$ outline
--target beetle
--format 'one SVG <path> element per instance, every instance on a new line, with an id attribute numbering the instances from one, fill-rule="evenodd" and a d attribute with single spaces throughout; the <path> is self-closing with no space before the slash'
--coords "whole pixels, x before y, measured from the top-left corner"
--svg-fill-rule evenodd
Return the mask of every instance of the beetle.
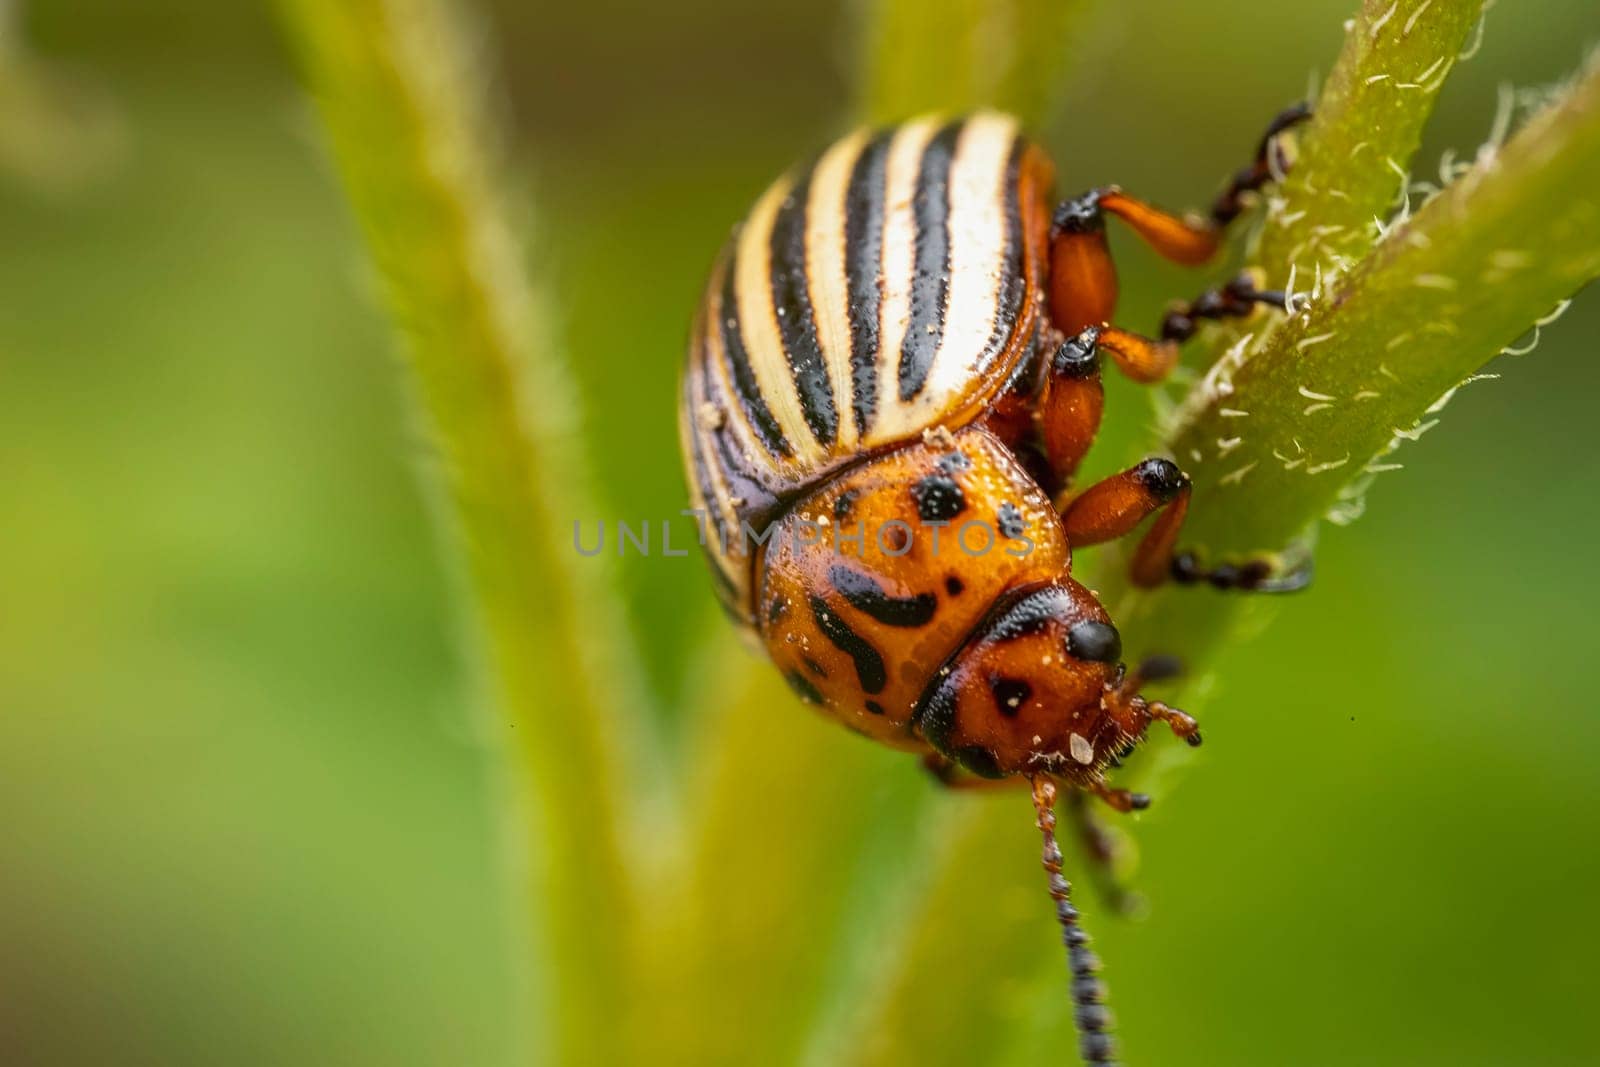
<path id="1" fill-rule="evenodd" d="M 1300 581 L 1260 563 L 1209 568 L 1176 548 L 1190 498 L 1190 480 L 1172 460 L 1155 456 L 1084 489 L 1071 482 L 1102 421 L 1101 357 L 1138 382 L 1161 381 L 1200 320 L 1250 315 L 1258 305 L 1284 306 L 1283 293 L 1259 290 L 1248 275 L 1171 310 L 1153 339 L 1112 325 L 1118 286 L 1104 225 L 1114 215 L 1164 258 L 1194 266 L 1214 258 L 1225 227 L 1286 162 L 1278 135 L 1309 114 L 1299 105 L 1272 121 L 1251 163 L 1234 175 L 1206 217 L 1174 215 L 1108 186 L 1056 203 L 1053 162 L 1010 115 L 928 116 L 849 134 L 775 182 L 756 202 L 715 263 L 692 329 L 680 399 L 680 434 L 690 486 L 720 603 L 769 656 L 802 700 L 866 737 L 920 756 L 938 780 L 954 787 L 1009 780 L 1030 784 L 1051 894 L 1067 948 L 1083 1059 L 1107 1064 L 1114 1054 L 1097 966 L 1071 901 L 1054 830 L 1057 788 L 1098 796 L 1122 812 L 1145 807 L 1149 798 L 1107 784 L 1106 771 L 1159 721 L 1192 745 L 1201 741 L 1192 716 L 1139 693 L 1156 669 L 1126 669 L 1119 633 L 1098 597 L 1071 575 L 1071 549 L 1120 538 L 1155 516 L 1131 557 L 1134 584 L 1206 580 L 1223 587 L 1289 589 Z"/>

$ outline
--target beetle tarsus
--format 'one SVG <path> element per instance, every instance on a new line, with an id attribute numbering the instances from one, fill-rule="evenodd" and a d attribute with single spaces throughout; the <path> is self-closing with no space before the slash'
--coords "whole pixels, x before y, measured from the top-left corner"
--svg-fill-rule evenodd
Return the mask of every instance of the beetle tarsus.
<path id="1" fill-rule="evenodd" d="M 1161 334 L 1162 341 L 1183 342 L 1192 337 L 1202 321 L 1245 317 L 1253 312 L 1257 306 L 1266 305 L 1282 310 L 1287 308 L 1287 296 L 1282 290 L 1265 290 L 1257 287 L 1255 277 L 1248 271 L 1237 276 L 1224 286 L 1206 291 L 1191 301 L 1174 307 L 1167 312 L 1162 321 Z"/>
<path id="2" fill-rule="evenodd" d="M 1243 197 L 1258 190 L 1270 181 L 1282 176 L 1289 167 L 1278 136 L 1312 117 L 1309 103 L 1300 102 L 1282 111 L 1271 121 L 1259 142 L 1255 157 L 1252 162 L 1236 172 L 1225 189 L 1215 200 L 1211 209 L 1211 219 L 1217 227 L 1225 226 L 1236 218 L 1244 209 Z"/>

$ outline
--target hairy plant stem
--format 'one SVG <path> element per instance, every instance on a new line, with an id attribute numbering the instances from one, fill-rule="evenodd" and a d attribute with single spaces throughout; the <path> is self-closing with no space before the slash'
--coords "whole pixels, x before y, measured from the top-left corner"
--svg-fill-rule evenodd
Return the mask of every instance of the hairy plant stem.
<path id="1" fill-rule="evenodd" d="M 1592 180 L 1600 164 L 1600 70 L 1592 69 L 1559 100 L 1532 119 L 1506 145 L 1487 144 L 1474 165 L 1407 219 L 1399 220 L 1363 259 L 1309 294 L 1300 312 L 1238 343 L 1213 369 L 1182 407 L 1167 443 L 1196 483 L 1184 541 L 1214 562 L 1283 548 L 1328 514 L 1346 523 L 1359 514 L 1370 478 L 1391 465 L 1387 453 L 1429 429 L 1448 394 L 1600 272 L 1600 194 Z M 1203 663 L 1205 646 L 1225 637 L 1240 598 L 1177 588 L 1125 597 L 1120 617 L 1142 650 L 1168 650 Z"/>
<path id="2" fill-rule="evenodd" d="M 477 55 L 450 10 L 435 0 L 283 0 L 281 14 L 319 109 L 341 176 L 398 330 L 450 503 L 447 524 L 466 557 L 473 620 L 487 650 L 498 735 L 516 755 L 517 779 L 527 803 L 513 831 L 534 865 L 527 898 L 543 950 L 536 1028 L 542 1055 L 559 1062 L 612 1062 L 621 1051 L 616 998 L 629 979 L 632 905 L 617 798 L 639 794 L 643 783 L 622 742 L 648 724 L 615 597 L 592 569 L 573 566 L 564 537 L 574 516 L 592 514 L 573 437 L 574 394 L 558 357 L 552 314 L 527 273 L 495 179 L 478 93 Z"/>
<path id="3" fill-rule="evenodd" d="M 1363 0 L 1359 13 L 1348 24 L 1342 50 L 1318 98 L 1313 117 L 1301 137 L 1299 157 L 1282 183 L 1268 194 L 1268 210 L 1250 258 L 1269 272 L 1273 286 L 1285 285 L 1291 267 L 1307 286 L 1318 270 L 1329 272 L 1363 254 L 1379 236 L 1373 220 L 1387 218 L 1403 200 L 1408 182 L 1407 171 L 1433 104 L 1484 12 L 1484 0 Z"/>

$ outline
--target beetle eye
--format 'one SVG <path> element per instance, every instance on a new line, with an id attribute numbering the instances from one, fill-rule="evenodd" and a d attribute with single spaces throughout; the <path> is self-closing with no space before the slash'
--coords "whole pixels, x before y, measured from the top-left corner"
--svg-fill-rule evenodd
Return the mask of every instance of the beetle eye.
<path id="1" fill-rule="evenodd" d="M 1108 663 L 1120 661 L 1122 650 L 1120 636 L 1114 625 L 1086 619 L 1072 626 L 1067 636 L 1067 648 L 1071 655 L 1079 660 Z"/>

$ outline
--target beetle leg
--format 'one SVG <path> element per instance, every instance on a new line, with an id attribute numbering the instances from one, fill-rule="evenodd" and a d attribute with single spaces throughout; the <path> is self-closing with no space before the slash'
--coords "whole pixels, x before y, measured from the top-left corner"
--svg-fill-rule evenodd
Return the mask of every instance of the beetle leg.
<path id="1" fill-rule="evenodd" d="M 1066 814 L 1089 862 L 1088 869 L 1097 893 L 1119 914 L 1131 914 L 1139 909 L 1143 898 L 1119 879 L 1115 870 L 1120 848 L 1117 838 L 1094 814 L 1087 802 L 1088 793 L 1077 789 L 1067 791 Z M 1000 779 L 989 779 L 963 773 L 958 766 L 938 753 L 928 753 L 921 760 L 922 766 L 939 785 L 957 791 L 991 791 L 1029 784 L 1026 777 L 1016 776 Z"/>
<path id="2" fill-rule="evenodd" d="M 1150 795 L 1112 787 L 1102 780 L 1097 780 L 1084 787 L 1118 812 L 1124 813 L 1147 810 L 1151 803 Z"/>
<path id="3" fill-rule="evenodd" d="M 1218 589 L 1270 593 L 1296 592 L 1310 584 L 1313 574 L 1310 557 L 1286 567 L 1270 558 L 1256 558 L 1237 564 L 1225 563 L 1206 569 L 1192 552 L 1176 553 L 1175 548 L 1189 506 L 1191 486 L 1188 476 L 1169 460 L 1151 457 L 1076 494 L 1061 494 L 1056 501 L 1069 544 L 1076 547 L 1102 543 L 1126 535 L 1153 513 L 1160 512 L 1134 551 L 1130 569 L 1134 585 L 1149 588 L 1171 579 L 1181 584 L 1208 583 Z M 1046 441 L 1051 430 L 1046 424 Z"/>
<path id="4" fill-rule="evenodd" d="M 1169 576 L 1175 543 L 1187 512 L 1190 495 L 1190 480 L 1173 462 L 1160 458 L 1151 458 L 1093 485 L 1065 502 L 1061 509 L 1067 539 L 1074 547 L 1102 543 L 1128 534 L 1153 512 L 1161 512 L 1135 550 L 1132 566 L 1133 583 L 1140 586 L 1158 585 Z"/>
<path id="5" fill-rule="evenodd" d="M 1244 317 L 1261 303 L 1288 311 L 1286 294 L 1280 290 L 1264 290 L 1257 287 L 1255 276 L 1245 271 L 1221 288 L 1208 290 L 1192 301 L 1172 307 L 1164 317 L 1160 334 L 1164 341 L 1182 342 L 1189 339 L 1196 331 L 1201 320 L 1215 320 Z"/>
<path id="6" fill-rule="evenodd" d="M 1054 354 L 1039 407 L 1040 434 L 1048 462 L 1058 485 L 1065 485 L 1091 446 L 1101 423 L 1104 398 L 1097 344 L 1098 328 L 1089 328 L 1063 343 Z"/>
<path id="7" fill-rule="evenodd" d="M 1097 893 L 1113 911 L 1124 916 L 1140 911 L 1144 899 L 1118 876 L 1116 869 L 1122 846 L 1116 835 L 1097 818 L 1087 801 L 1088 794 L 1080 790 L 1071 790 L 1066 797 L 1066 813 L 1080 842 L 1083 852 L 1089 859 L 1087 870 Z"/>
<path id="8" fill-rule="evenodd" d="M 1277 140 L 1277 135 L 1309 119 L 1312 113 L 1307 102 L 1301 102 L 1286 109 L 1275 116 L 1259 142 L 1254 161 L 1234 174 L 1229 184 L 1214 202 L 1210 212 L 1213 222 L 1219 226 L 1227 225 L 1243 211 L 1242 196 L 1258 190 L 1275 177 L 1281 177 L 1287 169 L 1288 163 Z"/>
<path id="9" fill-rule="evenodd" d="M 1243 211 L 1243 198 L 1285 171 L 1287 165 L 1277 135 L 1310 117 L 1308 107 L 1302 103 L 1277 115 L 1259 142 L 1253 161 L 1238 171 L 1213 204 L 1209 218 L 1169 213 L 1108 185 L 1061 203 L 1053 216 L 1051 229 L 1049 307 L 1054 324 L 1067 335 L 1112 319 L 1118 293 L 1116 272 L 1106 239 L 1104 219 L 1107 213 L 1120 217 L 1153 251 L 1178 264 L 1196 266 L 1211 260 L 1219 249 L 1223 228 Z"/>
<path id="10" fill-rule="evenodd" d="M 1172 579 L 1181 584 L 1207 583 L 1220 590 L 1238 590 L 1266 593 L 1286 593 L 1300 591 L 1312 582 L 1314 571 L 1312 558 L 1308 555 L 1287 565 L 1265 558 L 1251 559 L 1238 564 L 1223 563 L 1209 568 L 1202 567 L 1194 553 L 1184 552 L 1173 556 L 1170 567 Z"/>
<path id="11" fill-rule="evenodd" d="M 1178 356 L 1176 343 L 1158 343 L 1112 327 L 1094 326 L 1084 328 L 1061 345 L 1053 355 L 1044 393 L 1038 407 L 1045 453 L 1058 483 L 1064 486 L 1090 447 L 1099 429 L 1103 408 L 1103 397 L 1099 353 L 1104 350 L 1127 376 L 1139 381 L 1155 381 L 1168 372 Z"/>

